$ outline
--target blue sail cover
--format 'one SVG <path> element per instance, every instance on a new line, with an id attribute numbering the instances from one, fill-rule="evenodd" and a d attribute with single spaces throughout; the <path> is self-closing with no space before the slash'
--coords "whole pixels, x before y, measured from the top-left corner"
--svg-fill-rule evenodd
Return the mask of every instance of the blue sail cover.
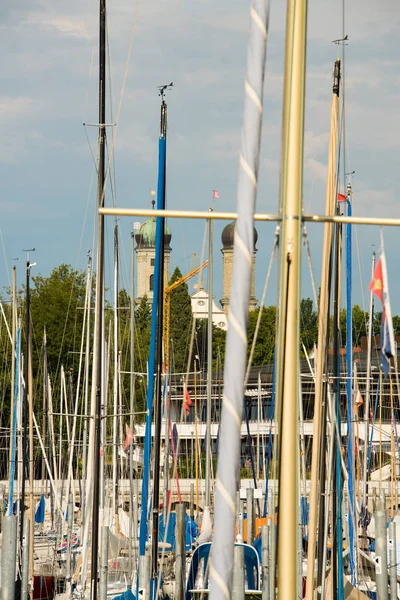
<path id="1" fill-rule="evenodd" d="M 171 511 L 168 522 L 167 536 L 165 533 L 166 528 L 163 514 L 160 515 L 159 522 L 159 542 L 165 542 L 171 545 L 170 552 L 176 549 L 176 539 L 175 535 L 176 523 L 176 513 Z M 198 525 L 186 515 L 186 537 L 185 539 L 186 551 L 189 551 L 198 534 Z"/>
<path id="2" fill-rule="evenodd" d="M 123 593 L 119 595 L 114 597 L 114 600 L 136 600 L 136 597 L 131 590 L 131 589 L 128 588 L 128 589 L 123 592 Z"/>
<path id="3" fill-rule="evenodd" d="M 37 506 L 35 516 L 35 522 L 38 523 L 42 523 L 44 522 L 45 514 L 45 499 L 43 493 L 40 498 L 40 500 Z"/>

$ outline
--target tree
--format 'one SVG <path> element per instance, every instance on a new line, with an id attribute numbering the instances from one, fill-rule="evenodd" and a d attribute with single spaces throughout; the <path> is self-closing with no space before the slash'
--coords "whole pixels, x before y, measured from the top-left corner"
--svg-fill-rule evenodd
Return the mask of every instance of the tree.
<path id="1" fill-rule="evenodd" d="M 186 371 L 189 349 L 192 320 L 191 298 L 188 292 L 188 285 L 185 282 L 173 290 L 170 294 L 170 338 L 172 366 L 172 372 L 182 373 Z M 170 285 L 182 277 L 182 274 L 177 266 L 174 272 L 169 283 Z"/>
<path id="2" fill-rule="evenodd" d="M 212 349 L 213 369 L 214 373 L 219 368 L 223 369 L 225 354 L 226 331 L 218 327 L 213 322 L 212 331 Z M 201 365 L 207 365 L 207 334 L 208 330 L 207 323 L 208 319 L 196 319 L 195 344 L 195 353 L 199 356 Z M 218 357 L 220 353 L 221 364 L 219 366 L 217 361 Z"/>
<path id="3" fill-rule="evenodd" d="M 270 306 L 268 307 L 262 307 L 262 311 L 260 326 L 256 342 L 252 363 L 253 366 L 256 366 L 273 363 L 276 336 L 275 332 L 276 328 L 276 306 Z M 248 326 L 248 346 L 247 355 L 249 359 L 258 317 L 261 307 L 259 307 L 249 313 Z"/>
<path id="4" fill-rule="evenodd" d="M 62 363 L 66 370 L 74 367 L 77 356 L 74 352 L 79 352 L 83 325 L 86 288 L 86 274 L 73 269 L 70 265 L 63 264 L 58 267 L 54 268 L 49 277 L 44 277 L 40 274 L 32 277 L 32 286 L 30 291 L 31 303 L 31 315 L 33 339 L 33 365 L 37 368 L 42 349 L 44 328 L 46 328 L 47 344 L 47 353 L 49 368 L 55 374 Z"/>
<path id="5" fill-rule="evenodd" d="M 354 305 L 352 309 L 352 347 L 359 347 L 361 344 L 361 338 L 367 335 L 368 314 L 359 307 L 359 305 Z M 345 347 L 347 336 L 347 313 L 346 309 L 342 309 L 340 313 L 340 319 L 341 345 Z"/>
<path id="6" fill-rule="evenodd" d="M 301 347 L 300 351 L 302 355 L 303 353 L 302 343 L 308 352 L 311 350 L 318 340 L 318 315 L 314 308 L 313 301 L 309 298 L 301 299 L 300 308 L 300 335 Z"/>

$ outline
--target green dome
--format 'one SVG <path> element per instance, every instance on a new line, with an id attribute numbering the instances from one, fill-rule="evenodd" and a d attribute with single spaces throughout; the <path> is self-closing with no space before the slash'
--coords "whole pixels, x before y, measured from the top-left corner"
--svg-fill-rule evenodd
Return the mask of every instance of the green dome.
<path id="1" fill-rule="evenodd" d="M 140 229 L 135 236 L 136 241 L 137 245 L 137 249 L 146 248 L 155 248 L 156 242 L 156 217 L 152 217 L 141 225 Z M 170 251 L 171 232 L 167 224 L 165 226 L 164 248 Z"/>

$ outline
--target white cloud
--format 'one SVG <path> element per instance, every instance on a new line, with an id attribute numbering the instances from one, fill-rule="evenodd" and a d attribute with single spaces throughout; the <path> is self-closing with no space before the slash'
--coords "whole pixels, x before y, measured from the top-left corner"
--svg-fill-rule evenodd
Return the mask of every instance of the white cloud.
<path id="1" fill-rule="evenodd" d="M 304 161 L 305 174 L 310 176 L 312 180 L 326 181 L 327 169 L 327 165 L 315 159 L 309 157 Z"/>
<path id="2" fill-rule="evenodd" d="M 86 40 L 92 39 L 85 24 L 82 20 L 69 18 L 69 17 L 59 15 L 54 17 L 49 16 L 31 15 L 25 22 L 26 25 L 32 25 L 47 30 L 54 30 L 58 33 L 63 35 Z"/>
<path id="3" fill-rule="evenodd" d="M 0 122 L 4 123 L 8 123 L 12 120 L 19 119 L 23 117 L 27 116 L 32 113 L 34 104 L 32 98 L 26 97 L 14 97 L 0 96 Z"/>
<path id="4" fill-rule="evenodd" d="M 400 198 L 396 198 L 395 194 L 393 189 L 358 189 L 357 184 L 354 187 L 353 203 L 354 209 L 360 216 L 400 217 Z"/>
<path id="5" fill-rule="evenodd" d="M 307 157 L 314 156 L 318 156 L 322 153 L 326 153 L 328 145 L 329 139 L 329 132 L 324 132 L 320 134 L 316 134 L 312 131 L 306 131 L 304 138 L 304 156 Z"/>

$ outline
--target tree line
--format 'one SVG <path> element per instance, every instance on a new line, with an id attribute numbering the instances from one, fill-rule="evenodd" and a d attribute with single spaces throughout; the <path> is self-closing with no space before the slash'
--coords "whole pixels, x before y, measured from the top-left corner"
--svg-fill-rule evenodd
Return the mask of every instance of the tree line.
<path id="1" fill-rule="evenodd" d="M 39 274 L 32 276 L 31 295 L 31 314 L 33 349 L 34 397 L 36 415 L 41 418 L 41 399 L 43 395 L 43 335 L 46 328 L 48 368 L 52 382 L 54 401 L 59 397 L 61 364 L 72 376 L 72 383 L 76 385 L 84 318 L 84 306 L 86 290 L 86 272 L 74 270 L 70 265 L 61 264 L 47 278 Z M 184 283 L 171 292 L 170 307 L 170 351 L 172 372 L 185 373 L 188 365 L 190 343 L 192 332 L 192 309 L 188 285 Z M 150 344 L 151 306 L 146 298 L 142 298 L 134 306 L 134 363 L 136 411 L 144 410 L 146 402 L 147 366 Z M 248 353 L 253 340 L 260 311 L 262 311 L 258 336 L 255 345 L 253 359 L 253 366 L 273 363 L 277 314 L 275 306 L 257 308 L 249 314 L 248 327 Z M 129 407 L 130 383 L 130 343 L 131 300 L 126 290 L 121 290 L 118 297 L 119 325 L 118 340 L 121 364 L 123 401 L 125 406 Z M 11 347 L 3 320 L 0 329 L 0 366 L 2 374 L 1 427 L 7 427 L 10 421 L 11 377 Z M 300 305 L 300 322 L 301 354 L 304 346 L 307 351 L 311 351 L 318 338 L 318 318 L 316 308 L 310 298 L 304 298 Z M 201 363 L 202 372 L 206 372 L 207 358 L 207 321 L 197 320 L 195 328 L 191 367 L 195 358 Z M 353 308 L 352 346 L 360 346 L 362 337 L 367 334 L 368 314 L 356 304 Z M 225 332 L 213 325 L 213 370 L 223 369 L 225 350 Z M 106 302 L 105 311 L 105 338 L 110 340 L 111 352 L 113 341 L 112 328 L 113 324 L 112 307 Z M 19 308 L 18 313 L 22 329 L 21 348 L 24 349 L 25 309 L 25 288 L 19 290 Z M 346 309 L 340 312 L 341 346 L 346 344 Z M 6 318 L 11 324 L 11 308 L 7 298 L 2 298 Z M 379 335 L 381 314 L 374 314 L 373 333 Z M 395 334 L 400 333 L 400 317 L 394 316 L 393 321 Z M 174 282 L 182 276 L 180 270 L 176 268 L 169 283 Z M 93 311 L 91 311 L 90 348 L 93 342 Z M 92 285 L 91 306 L 94 306 L 94 285 Z"/>

